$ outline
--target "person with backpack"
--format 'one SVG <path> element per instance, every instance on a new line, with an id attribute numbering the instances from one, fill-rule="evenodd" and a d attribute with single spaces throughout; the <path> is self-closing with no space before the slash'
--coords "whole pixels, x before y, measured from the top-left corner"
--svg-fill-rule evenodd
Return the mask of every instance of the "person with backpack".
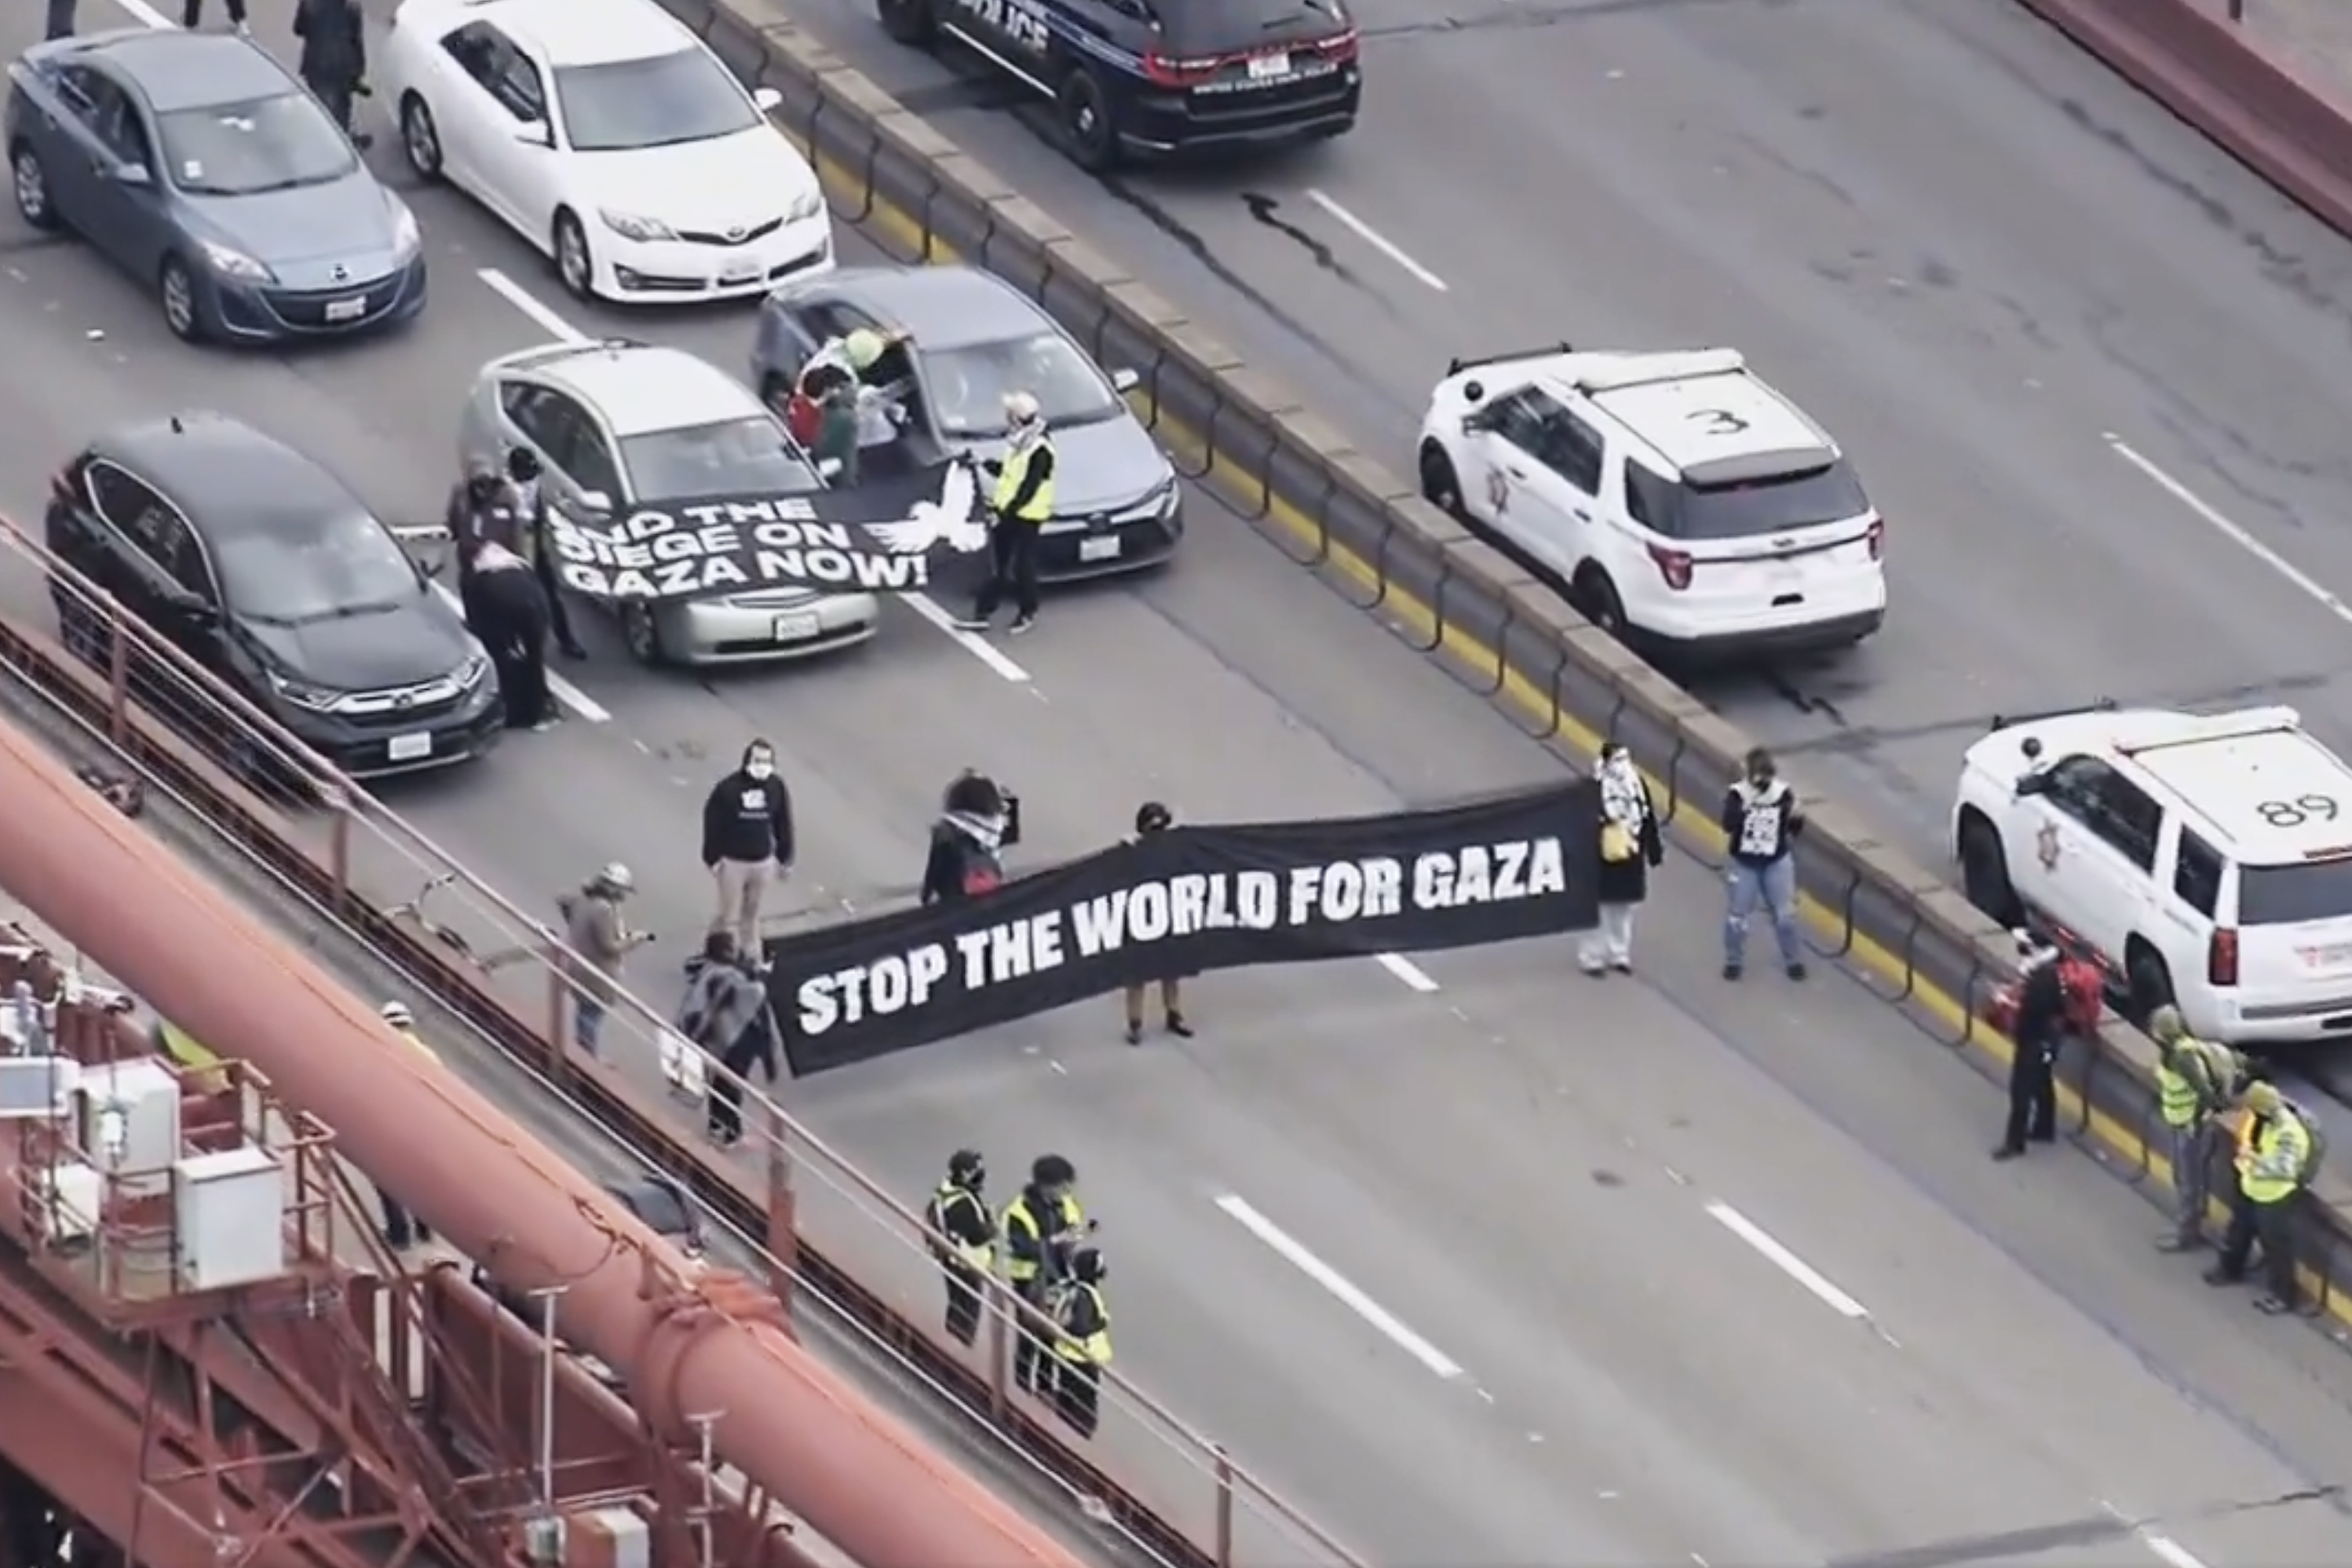
<path id="1" fill-rule="evenodd" d="M 2175 1204 L 2173 1227 L 2157 1242 L 2159 1249 L 2173 1253 L 2193 1250 L 2205 1245 L 2203 1228 L 2212 1168 L 2228 1133 L 2222 1117 L 2237 1102 L 2244 1077 L 2244 1061 L 2228 1046 L 2201 1040 L 2189 1033 L 2177 1007 L 2158 1007 L 2149 1016 L 2148 1033 L 2159 1051 L 2155 1070 L 2160 1116 L 2166 1126 Z"/>
<path id="2" fill-rule="evenodd" d="M 709 1134 L 722 1147 L 730 1147 L 742 1137 L 741 1104 L 743 1079 L 756 1068 L 772 1084 L 777 1076 L 777 1043 L 769 1024 L 772 1017 L 766 988 L 743 966 L 735 933 L 724 929 L 708 933 L 702 953 L 688 962 L 688 985 L 675 1025 L 678 1032 L 727 1071 L 710 1076 L 706 1098 Z"/>
<path id="3" fill-rule="evenodd" d="M 1005 881 L 1001 852 L 1019 841 L 1018 799 L 994 780 L 969 768 L 950 783 L 944 794 L 940 811 L 932 827 L 919 894 L 922 905 L 950 902 L 992 892 Z"/>
<path id="4" fill-rule="evenodd" d="M 2324 1142 L 2311 1115 L 2286 1100 L 2274 1084 L 2259 1081 L 2247 1089 L 2234 1163 L 2239 1188 L 2218 1261 L 2203 1277 L 2210 1285 L 2227 1285 L 2243 1281 L 2254 1245 L 2259 1242 L 2263 1259 L 2265 1289 L 2255 1303 L 2259 1311 L 2274 1315 L 2296 1311 L 2298 1291 L 2293 1221 L 2298 1196 L 2306 1189 L 2324 1155 Z"/>

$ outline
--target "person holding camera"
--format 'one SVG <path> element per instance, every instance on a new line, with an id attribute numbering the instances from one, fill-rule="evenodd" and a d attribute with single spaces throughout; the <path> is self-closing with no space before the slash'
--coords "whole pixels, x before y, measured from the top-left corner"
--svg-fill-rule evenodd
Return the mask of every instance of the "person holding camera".
<path id="1" fill-rule="evenodd" d="M 1187 1040 L 1195 1034 L 1182 1012 L 1181 976 L 1163 976 L 1157 983 L 1163 1026 L 1168 1033 Z M 1126 1042 L 1132 1046 L 1142 1043 L 1147 984 L 1140 983 L 1126 987 L 1123 995 Z M 1172 812 L 1164 803 L 1150 800 L 1139 808 L 1135 820 L 1136 841 L 1165 831 L 1172 823 Z"/>
<path id="2" fill-rule="evenodd" d="M 919 894 L 922 904 L 953 901 L 991 893 L 1006 880 L 1001 852 L 1019 841 L 1019 800 L 992 779 L 967 768 L 945 790 L 940 812 L 932 827 Z"/>

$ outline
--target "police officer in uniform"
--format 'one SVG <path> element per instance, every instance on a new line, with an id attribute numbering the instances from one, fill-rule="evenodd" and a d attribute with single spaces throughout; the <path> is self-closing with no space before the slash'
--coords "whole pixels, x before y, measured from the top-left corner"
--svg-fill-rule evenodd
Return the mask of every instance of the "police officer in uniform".
<path id="1" fill-rule="evenodd" d="M 1109 1315 L 1101 1285 L 1108 1270 L 1098 1249 L 1080 1246 L 1071 1258 L 1071 1278 L 1059 1301 L 1056 1320 L 1055 1404 L 1060 1417 L 1082 1437 L 1092 1437 L 1098 1427 L 1102 1370 L 1113 1361 Z"/>
<path id="2" fill-rule="evenodd" d="M 934 1256 L 941 1264 L 946 1288 L 945 1329 L 951 1337 L 967 1346 L 974 1343 L 981 1315 L 984 1282 L 992 1268 L 997 1228 L 995 1218 L 982 1195 L 985 1182 L 984 1161 L 978 1150 L 963 1149 L 951 1155 L 945 1177 L 927 1206 L 925 1219 Z"/>
<path id="3" fill-rule="evenodd" d="M 2226 1131 L 2221 1117 L 2236 1102 L 2243 1074 L 2243 1062 L 2231 1048 L 2190 1035 L 2177 1008 L 2167 1004 L 2152 1011 L 2147 1030 L 2158 1051 L 2155 1071 L 2159 1098 L 2158 1111 L 2167 1128 L 2175 1202 L 2174 1225 L 2158 1242 L 2159 1249 L 2173 1253 L 2192 1250 L 2204 1245 L 2203 1225 L 2214 1158 Z"/>
<path id="4" fill-rule="evenodd" d="M 1034 1159 L 1029 1183 L 1003 1212 L 1003 1228 L 1007 1259 L 1006 1277 L 1018 1298 L 1036 1313 L 1018 1313 L 1020 1332 L 1016 1341 L 1014 1369 L 1016 1385 L 1025 1392 L 1043 1396 L 1053 1392 L 1043 1337 L 1050 1333 L 1060 1288 L 1069 1277 L 1074 1252 L 1089 1225 L 1073 1191 L 1077 1176 L 1068 1159 L 1050 1153 Z"/>
<path id="5" fill-rule="evenodd" d="M 475 556 L 467 598 L 469 624 L 497 666 L 509 727 L 546 730 L 561 717 L 551 694 L 547 667 L 547 644 L 550 617 L 549 601 L 524 559 L 505 545 L 494 542 L 482 545 Z"/>
<path id="6" fill-rule="evenodd" d="M 2304 1114 L 2270 1082 L 2255 1082 L 2244 1093 L 2246 1118 L 2240 1129 L 2235 1166 L 2240 1187 L 2217 1264 L 2203 1276 L 2209 1284 L 2232 1284 L 2243 1279 L 2254 1244 L 2259 1240 L 2263 1257 L 2266 1289 L 2255 1304 L 2263 1312 L 2275 1314 L 2294 1312 L 2297 1290 L 2291 1222 L 2296 1197 L 2317 1165 L 2314 1134 Z"/>
<path id="7" fill-rule="evenodd" d="M 2007 1161 L 2026 1154 L 2028 1141 L 2049 1143 L 2055 1139 L 2054 1061 L 2064 1034 L 2066 1003 L 2057 947 L 2021 929 L 2014 933 L 2022 956 L 2014 1032 L 2016 1044 L 2011 1063 L 2008 1115 L 2002 1139 L 1991 1154 L 1996 1161 Z"/>
<path id="8" fill-rule="evenodd" d="M 446 508 L 445 525 L 451 538 L 458 570 L 458 587 L 468 629 L 487 643 L 476 595 L 476 568 L 483 547 L 494 543 L 520 555 L 523 548 L 513 493 L 495 466 L 484 461 L 469 461 L 465 476 L 452 490 Z"/>
<path id="9" fill-rule="evenodd" d="M 557 573 L 540 459 L 534 452 L 519 447 L 509 452 L 505 468 L 519 519 L 519 541 L 548 602 L 550 627 L 559 646 L 567 658 L 577 660 L 587 657 L 571 625 Z"/>
<path id="10" fill-rule="evenodd" d="M 997 477 L 992 500 L 991 574 L 980 593 L 971 614 L 958 624 L 966 631 L 988 631 L 998 608 L 1008 594 L 1013 599 L 1015 617 L 1009 630 L 1017 634 L 1033 627 L 1038 615 L 1038 552 L 1044 525 L 1054 516 L 1055 454 L 1037 398 L 1025 392 L 1007 392 L 1003 404 L 1010 440 L 1003 456 L 985 465 Z"/>

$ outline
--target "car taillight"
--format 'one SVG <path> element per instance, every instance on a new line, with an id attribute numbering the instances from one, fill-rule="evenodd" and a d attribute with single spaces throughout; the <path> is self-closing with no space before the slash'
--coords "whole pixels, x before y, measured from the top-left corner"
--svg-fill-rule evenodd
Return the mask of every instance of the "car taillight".
<path id="1" fill-rule="evenodd" d="M 1885 525 L 1883 519 L 1873 519 L 1867 529 L 1866 540 L 1869 556 L 1873 560 L 1884 559 L 1885 549 Z"/>
<path id="2" fill-rule="evenodd" d="M 1315 46 L 1318 52 L 1327 58 L 1339 63 L 1344 63 L 1357 59 L 1360 49 L 1360 33 L 1352 28 L 1346 32 L 1318 40 Z"/>
<path id="3" fill-rule="evenodd" d="M 2234 987 L 2239 981 L 2240 947 L 2238 932 L 2231 928 L 2216 928 L 2209 943 L 2208 967 L 2208 984 L 2217 987 Z"/>
<path id="4" fill-rule="evenodd" d="M 1223 62 L 1218 58 L 1176 58 L 1151 52 L 1144 56 L 1143 68 L 1146 78 L 1158 87 L 1182 89 L 1208 80 L 1215 75 Z"/>
<path id="5" fill-rule="evenodd" d="M 1693 557 L 1686 552 L 1665 549 L 1656 545 L 1649 545 L 1648 553 L 1660 570 L 1666 585 L 1673 591 L 1685 591 L 1691 584 L 1694 568 Z"/>

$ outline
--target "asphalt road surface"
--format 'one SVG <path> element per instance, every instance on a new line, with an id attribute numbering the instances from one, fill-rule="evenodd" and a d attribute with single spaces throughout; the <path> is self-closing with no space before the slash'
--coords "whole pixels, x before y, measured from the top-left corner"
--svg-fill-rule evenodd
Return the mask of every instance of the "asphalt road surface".
<path id="1" fill-rule="evenodd" d="M 1072 1156 L 1112 1253 L 1120 1366 L 1375 1562 L 1959 1563 L 2240 1565 L 2347 1561 L 2352 1524 L 2327 1501 L 2287 1501 L 2339 1474 L 2346 1369 L 2316 1333 L 2260 1318 L 2148 1249 L 2154 1216 L 2123 1186 L 2072 1155 L 1989 1165 L 1996 1095 L 1842 976 L 1721 985 L 1706 873 L 1676 859 L 1650 906 L 1638 980 L 1584 981 L 1557 944 L 1222 976 L 1195 988 L 1200 1040 L 1126 1049 L 1107 1002 L 792 1087 L 793 1110 L 896 1190 L 918 1198 L 958 1144 L 985 1147 L 1004 1176 L 1048 1146 Z M 806 849 L 791 898 L 810 910 L 882 901 L 914 880 L 929 807 L 958 767 L 983 765 L 1024 791 L 1039 860 L 1087 849 L 1118 832 L 1147 796 L 1202 819 L 1381 810 L 1549 777 L 1551 760 L 1199 495 L 1185 559 L 1163 576 L 1058 598 L 1036 634 L 985 653 L 905 612 L 865 652 L 822 666 L 703 680 L 630 669 L 608 635 L 572 676 L 573 722 L 394 797 L 425 831 L 531 909 L 610 858 L 635 866 L 662 956 L 683 950 L 709 912 L 693 841 L 700 795 L 750 735 L 773 736 L 796 793 Z M 209 404 L 260 423 L 337 465 L 388 516 L 427 514 L 449 472 L 457 402 L 479 360 L 561 331 L 659 338 L 734 365 L 749 334 L 740 313 L 616 319 L 561 307 L 536 259 L 459 200 L 415 192 L 436 273 L 432 311 L 404 337 L 301 357 L 199 355 L 167 340 L 144 293 L 68 244 L 0 228 L 0 329 L 15 352 L 0 427 L 0 507 L 32 517 L 55 463 L 107 421 Z M 851 1239 L 838 1203 L 815 1218 L 919 1308 L 933 1286 L 902 1251 Z M 1172 1493 L 1175 1464 L 1121 1428 L 1106 1437 L 1122 1470 Z M 635 978 L 666 1000 L 667 957 Z M 1299 1558 L 1260 1533 L 1255 1561 Z"/>

